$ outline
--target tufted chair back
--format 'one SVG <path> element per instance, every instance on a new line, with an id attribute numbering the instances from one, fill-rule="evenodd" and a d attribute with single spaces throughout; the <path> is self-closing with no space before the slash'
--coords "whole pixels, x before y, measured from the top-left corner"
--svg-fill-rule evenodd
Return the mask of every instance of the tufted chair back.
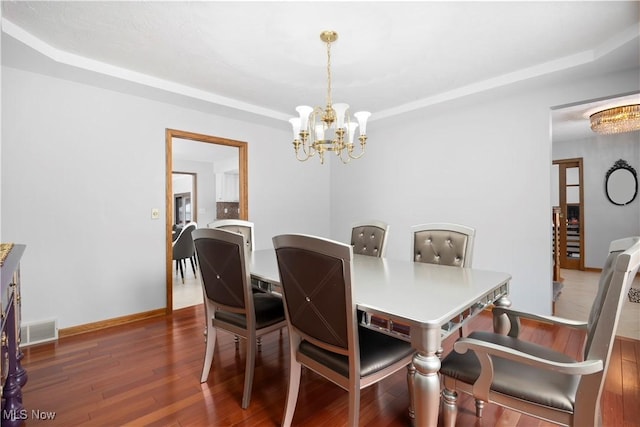
<path id="1" fill-rule="evenodd" d="M 465 226 L 457 224 L 441 223 L 433 223 L 417 225 L 412 227 L 412 257 L 413 261 L 418 262 L 460 267 L 471 267 L 475 233 L 475 229 Z"/>
<path id="2" fill-rule="evenodd" d="M 351 244 L 354 254 L 358 254 L 379 257 L 384 257 L 386 250 L 386 242 L 388 235 L 389 225 L 381 221 L 371 220 L 372 221 L 360 222 L 353 225 L 351 236 Z"/>
<path id="3" fill-rule="evenodd" d="M 247 247 L 250 252 L 254 250 L 253 242 L 255 241 L 254 232 L 254 224 L 248 221 L 236 219 L 227 219 L 223 220 L 218 220 L 208 224 L 208 228 L 218 228 L 233 232 L 242 234 L 244 237 L 245 243 Z"/>

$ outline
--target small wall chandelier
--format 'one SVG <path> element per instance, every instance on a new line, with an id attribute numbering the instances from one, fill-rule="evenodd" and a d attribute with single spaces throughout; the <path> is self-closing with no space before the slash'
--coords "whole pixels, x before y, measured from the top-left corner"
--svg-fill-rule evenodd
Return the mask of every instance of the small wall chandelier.
<path id="1" fill-rule="evenodd" d="M 591 128 L 593 131 L 601 134 L 615 134 L 635 131 L 640 129 L 640 104 L 636 104 L 616 107 L 608 109 L 595 113 L 590 116 Z"/>
<path id="2" fill-rule="evenodd" d="M 332 104 L 331 89 L 331 43 L 337 40 L 338 34 L 334 31 L 323 31 L 320 35 L 320 39 L 327 44 L 327 80 L 328 86 L 327 90 L 326 107 L 312 107 L 303 105 L 295 108 L 300 116 L 289 120 L 293 129 L 294 146 L 296 157 L 299 161 L 306 161 L 317 153 L 322 165 L 324 161 L 325 152 L 335 152 L 337 156 L 343 163 L 347 163 L 352 159 L 358 159 L 364 154 L 367 139 L 366 132 L 366 123 L 371 113 L 363 111 L 352 114 L 358 123 L 352 121 L 349 112 L 349 105 L 344 103 Z M 356 155 L 354 141 L 356 130 L 359 126 L 359 133 L 360 149 Z"/>

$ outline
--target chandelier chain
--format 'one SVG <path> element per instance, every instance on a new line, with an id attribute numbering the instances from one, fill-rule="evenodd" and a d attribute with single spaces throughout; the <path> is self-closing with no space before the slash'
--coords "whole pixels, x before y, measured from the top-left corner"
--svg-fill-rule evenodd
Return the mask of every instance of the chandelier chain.
<path id="1" fill-rule="evenodd" d="M 330 50 L 331 46 L 331 42 L 329 40 L 327 43 L 327 81 L 328 85 L 327 96 L 327 106 L 331 106 L 332 104 L 331 91 L 331 54 Z"/>

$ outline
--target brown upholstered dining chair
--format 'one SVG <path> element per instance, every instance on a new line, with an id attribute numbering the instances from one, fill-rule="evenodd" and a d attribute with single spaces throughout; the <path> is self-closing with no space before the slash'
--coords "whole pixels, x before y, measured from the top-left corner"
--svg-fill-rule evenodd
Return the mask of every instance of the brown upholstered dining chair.
<path id="1" fill-rule="evenodd" d="M 242 408 L 246 409 L 250 402 L 256 353 L 258 345 L 256 339 L 267 333 L 286 327 L 283 304 L 280 297 L 266 293 L 254 293 L 251 288 L 249 267 L 246 259 L 248 250 L 244 235 L 220 229 L 206 229 L 195 230 L 193 234 L 204 297 L 205 316 L 207 320 L 205 357 L 201 377 L 201 383 L 206 382 L 211 368 L 215 347 L 217 329 L 225 330 L 235 335 L 246 339 L 247 350 Z"/>
<path id="2" fill-rule="evenodd" d="M 475 234 L 475 229 L 464 225 L 449 223 L 430 223 L 418 225 L 411 227 L 412 235 L 412 255 L 413 261 L 418 262 L 460 267 L 471 267 L 472 263 Z"/>
<path id="3" fill-rule="evenodd" d="M 506 308 L 494 308 L 494 316 L 507 316 L 512 324 L 507 336 L 488 332 L 475 332 L 455 342 L 454 349 L 442 362 L 440 372 L 444 378 L 443 403 L 444 426 L 451 427 L 455 425 L 457 412 L 456 405 L 458 391 L 473 395 L 477 401 L 494 403 L 528 415 L 562 425 L 579 427 L 601 425 L 600 402 L 621 309 L 626 293 L 638 270 L 640 263 L 640 236 L 613 241 L 610 246 L 609 254 L 602 271 L 598 290 L 587 322 L 571 321 L 552 316 L 542 316 L 524 313 Z M 518 338 L 520 318 L 527 318 L 585 330 L 586 335 L 582 360 L 577 361 L 562 353 Z M 476 416 L 481 417 L 483 404 L 476 405 Z"/>
<path id="4" fill-rule="evenodd" d="M 386 250 L 386 242 L 388 237 L 389 225 L 381 221 L 374 220 L 364 221 L 355 223 L 352 227 L 351 240 L 351 244 L 354 254 L 358 254 L 379 257 L 384 257 Z"/>
<path id="5" fill-rule="evenodd" d="M 217 220 L 208 224 L 207 223 L 208 228 L 218 228 L 242 234 L 245 239 L 245 243 L 249 251 L 252 252 L 255 248 L 255 244 L 254 223 L 249 221 L 237 219 L 225 219 L 221 220 Z M 260 292 L 267 291 L 271 288 L 271 284 L 260 281 L 252 277 L 251 281 L 254 292 Z"/>
<path id="6" fill-rule="evenodd" d="M 197 276 L 195 262 L 194 258 L 195 254 L 192 233 L 197 228 L 197 224 L 194 222 L 190 222 L 181 229 L 177 238 L 172 243 L 172 259 L 176 261 L 176 274 L 179 270 L 183 285 L 184 283 L 184 270 L 186 267 L 186 260 L 189 259 L 194 275 Z"/>
<path id="7" fill-rule="evenodd" d="M 358 324 L 352 286 L 352 263 L 353 251 L 350 245 L 311 236 L 290 234 L 277 236 L 273 238 L 279 270 L 290 340 L 290 361 L 289 380 L 283 426 L 291 425 L 295 410 L 301 378 L 301 366 L 306 367 L 348 391 L 349 401 L 349 426 L 358 426 L 361 389 L 379 381 L 409 364 L 414 352 L 408 342 L 363 327 Z"/>

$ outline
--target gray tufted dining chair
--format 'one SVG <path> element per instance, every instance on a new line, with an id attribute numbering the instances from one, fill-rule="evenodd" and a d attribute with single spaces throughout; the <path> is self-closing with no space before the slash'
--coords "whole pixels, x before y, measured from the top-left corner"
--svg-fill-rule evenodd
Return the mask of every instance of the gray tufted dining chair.
<path id="1" fill-rule="evenodd" d="M 412 257 L 414 262 L 428 263 L 456 267 L 465 267 L 470 268 L 472 264 L 473 253 L 475 237 L 475 229 L 464 225 L 449 223 L 428 223 L 413 226 L 411 227 L 412 235 Z M 461 327 L 459 331 L 460 336 L 464 335 L 465 331 Z"/>
<path id="2" fill-rule="evenodd" d="M 598 290 L 587 322 L 568 320 L 552 316 L 535 315 L 501 307 L 492 309 L 494 316 L 507 316 L 512 324 L 507 336 L 489 332 L 474 332 L 454 343 L 454 349 L 441 363 L 440 373 L 444 380 L 444 389 L 442 394 L 444 427 L 455 426 L 457 411 L 456 404 L 458 391 L 473 395 L 476 399 L 476 416 L 481 417 L 485 401 L 558 424 L 568 426 L 602 426 L 600 403 L 616 330 L 625 295 L 638 270 L 640 263 L 640 236 L 613 241 L 610 246 L 609 254 L 602 271 Z M 530 319 L 578 329 L 585 331 L 585 340 L 582 360 L 575 360 L 564 354 L 518 338 L 520 318 Z"/>
<path id="3" fill-rule="evenodd" d="M 475 237 L 475 229 L 467 226 L 453 223 L 428 223 L 411 226 L 411 257 L 414 262 L 428 263 L 454 267 L 465 267 L 470 268 L 472 264 L 473 252 Z M 407 380 L 409 385 L 410 395 L 410 413 L 415 406 L 414 397 L 412 393 L 415 367 L 411 364 L 408 368 Z M 464 326 L 459 328 L 459 336 L 463 337 L 466 333 Z M 402 332 L 406 333 L 407 327 L 397 327 Z M 438 357 L 442 357 L 443 349 L 439 348 Z"/>
<path id="4" fill-rule="evenodd" d="M 358 325 L 352 285 L 352 265 L 353 251 L 350 245 L 317 237 L 297 234 L 279 235 L 273 238 L 282 288 L 290 342 L 290 358 L 289 380 L 284 417 L 282 425 L 288 427 L 292 422 L 299 393 L 302 365 L 348 391 L 349 403 L 349 426 L 358 426 L 360 404 L 360 390 L 383 379 L 408 365 L 413 357 L 414 351 L 408 342 Z"/>
<path id="5" fill-rule="evenodd" d="M 243 235 L 221 229 L 205 229 L 194 230 L 193 235 L 203 289 L 206 325 L 206 348 L 200 383 L 207 381 L 214 357 L 217 330 L 221 329 L 246 339 L 247 350 L 242 408 L 246 409 L 250 402 L 257 347 L 257 339 L 263 335 L 286 327 L 282 298 L 266 292 L 254 293 L 252 289 L 247 258 L 248 249 Z"/>
<path id="6" fill-rule="evenodd" d="M 351 237 L 351 245 L 353 248 L 353 253 L 377 257 L 384 257 L 386 250 L 386 242 L 388 237 L 389 225 L 384 222 L 376 220 L 364 221 L 353 223 Z"/>
<path id="7" fill-rule="evenodd" d="M 237 219 L 225 219 L 221 220 L 217 220 L 207 224 L 207 228 L 220 228 L 225 230 L 234 232 L 242 234 L 245 238 L 245 242 L 250 252 L 254 250 L 254 244 L 255 240 L 254 233 L 254 223 L 249 221 Z"/>
<path id="8" fill-rule="evenodd" d="M 412 234 L 412 257 L 413 261 L 427 263 L 460 267 L 471 267 L 472 263 L 475 234 L 475 229 L 464 225 L 449 223 L 431 223 L 427 224 L 416 225 L 411 228 Z"/>
<path id="9" fill-rule="evenodd" d="M 377 220 L 369 220 L 367 221 L 361 221 L 353 224 L 351 235 L 351 245 L 353 249 L 353 254 L 371 256 L 381 258 L 385 256 L 389 227 L 387 223 Z M 379 317 L 373 314 L 358 312 L 358 317 L 367 316 L 367 322 L 379 325 L 386 325 L 387 320 Z"/>

